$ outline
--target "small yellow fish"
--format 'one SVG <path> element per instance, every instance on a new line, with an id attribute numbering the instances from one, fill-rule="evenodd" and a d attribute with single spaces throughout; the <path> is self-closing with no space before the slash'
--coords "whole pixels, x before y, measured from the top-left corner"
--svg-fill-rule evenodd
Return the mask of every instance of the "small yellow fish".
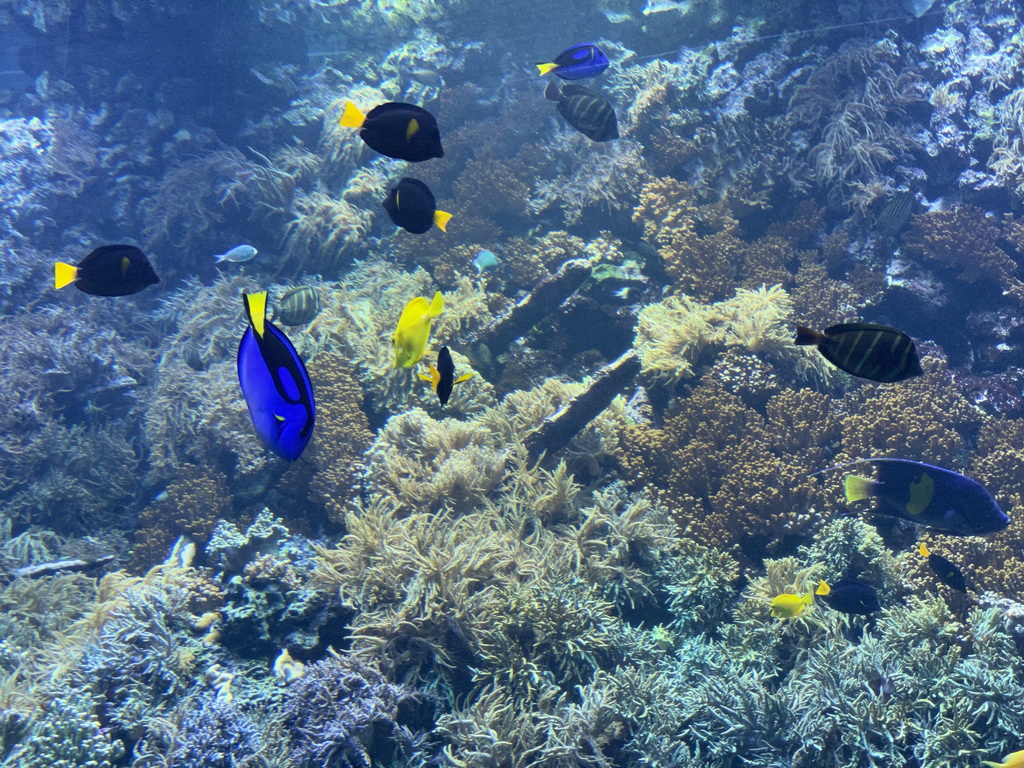
<path id="1" fill-rule="evenodd" d="M 790 619 L 798 616 L 807 607 L 813 604 L 813 596 L 810 592 L 802 596 L 794 594 L 785 593 L 777 596 L 771 601 L 771 617 L 776 618 Z"/>
<path id="2" fill-rule="evenodd" d="M 429 303 L 425 297 L 416 297 L 406 305 L 399 320 L 392 342 L 395 355 L 394 368 L 410 368 L 417 364 L 424 355 L 429 337 L 433 320 L 441 314 L 444 304 L 442 293 L 438 291 Z"/>
<path id="3" fill-rule="evenodd" d="M 998 763 L 989 761 L 983 761 L 982 765 L 994 768 L 1024 768 L 1024 750 L 1011 753 L 1005 756 L 1002 763 Z"/>

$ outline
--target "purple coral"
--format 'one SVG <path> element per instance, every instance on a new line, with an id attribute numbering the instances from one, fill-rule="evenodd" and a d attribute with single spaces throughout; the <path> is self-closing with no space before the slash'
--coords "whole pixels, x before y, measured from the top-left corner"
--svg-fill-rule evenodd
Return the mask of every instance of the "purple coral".
<path id="1" fill-rule="evenodd" d="M 331 768 L 369 768 L 374 765 L 389 764 L 415 765 L 423 761 L 420 742 L 423 735 L 412 730 L 418 696 L 409 688 L 388 682 L 375 666 L 371 666 L 350 655 L 335 655 L 308 666 L 304 676 L 289 687 L 284 707 L 286 721 L 293 736 L 292 757 L 299 766 Z"/>

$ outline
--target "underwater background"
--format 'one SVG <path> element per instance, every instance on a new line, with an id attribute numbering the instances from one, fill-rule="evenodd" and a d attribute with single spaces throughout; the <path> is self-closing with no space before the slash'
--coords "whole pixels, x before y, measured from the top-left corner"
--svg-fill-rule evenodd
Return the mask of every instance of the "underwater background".
<path id="1" fill-rule="evenodd" d="M 0 766 L 496 766 L 856 767 L 1024 765 L 1024 673 L 1024 5 L 1010 0 L 227 0 L 0 0 Z M 814 472 L 869 458 L 898 458 L 953 470 L 981 483 L 1012 521 L 999 532 L 967 537 L 871 514 L 846 500 L 843 471 Z M 247 318 L 241 295 L 269 291 L 268 314 L 303 359 L 317 402 L 313 438 L 295 462 L 276 457 L 257 437 L 235 369 Z M 856 321 L 893 325 L 915 339 L 922 374 L 890 384 L 851 376 L 793 338 L 797 324 L 819 330 Z M 595 142 L 570 122 L 534 66 L 583 41 L 597 44 L 611 65 L 585 82 L 613 107 L 618 137 Z M 349 101 L 364 112 L 389 101 L 417 105 L 436 117 L 445 155 L 415 164 L 380 156 L 340 121 Z M 80 265 L 91 251 L 115 242 L 141 248 L 161 282 L 116 298 L 53 285 L 54 262 Z M 419 235 L 395 227 L 381 203 L 409 174 L 427 184 L 452 221 Z M 418 367 L 396 369 L 392 337 L 407 304 L 440 291 L 445 302 Z M 819 584 L 851 581 L 873 589 L 881 610 L 845 613 L 813 595 Z M 445 405 L 421 378 L 446 345 L 461 382 Z"/>

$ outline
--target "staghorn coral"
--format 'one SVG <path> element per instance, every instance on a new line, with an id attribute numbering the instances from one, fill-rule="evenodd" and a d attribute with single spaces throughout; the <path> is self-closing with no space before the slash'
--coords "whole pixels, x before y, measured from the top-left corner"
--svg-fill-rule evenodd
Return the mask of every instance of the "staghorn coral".
<path id="1" fill-rule="evenodd" d="M 420 764 L 424 756 L 420 754 L 419 735 L 412 730 L 407 706 L 416 700 L 416 694 L 404 685 L 397 685 L 387 681 L 378 666 L 353 656 L 334 654 L 307 667 L 306 674 L 287 689 L 284 705 L 284 719 L 292 734 L 292 758 L 298 766 L 334 766 L 338 768 L 369 768 L 374 765 L 400 763 L 411 766 Z"/>

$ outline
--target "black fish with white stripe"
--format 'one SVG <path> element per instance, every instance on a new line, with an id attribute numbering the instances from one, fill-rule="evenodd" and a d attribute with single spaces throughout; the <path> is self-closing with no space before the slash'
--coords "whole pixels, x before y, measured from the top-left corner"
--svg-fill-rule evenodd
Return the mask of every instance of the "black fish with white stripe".
<path id="1" fill-rule="evenodd" d="M 831 326 L 822 333 L 803 326 L 797 326 L 795 345 L 816 346 L 823 357 L 837 367 L 852 375 L 883 383 L 892 383 L 918 376 L 923 373 L 913 340 L 904 332 L 888 326 L 866 323 L 847 323 Z"/>
<path id="2" fill-rule="evenodd" d="M 572 127 L 595 142 L 603 142 L 618 139 L 617 117 L 609 100 L 597 91 L 572 83 L 564 85 L 561 89 L 551 80 L 545 90 L 545 99 L 556 102 L 559 113 Z"/>

